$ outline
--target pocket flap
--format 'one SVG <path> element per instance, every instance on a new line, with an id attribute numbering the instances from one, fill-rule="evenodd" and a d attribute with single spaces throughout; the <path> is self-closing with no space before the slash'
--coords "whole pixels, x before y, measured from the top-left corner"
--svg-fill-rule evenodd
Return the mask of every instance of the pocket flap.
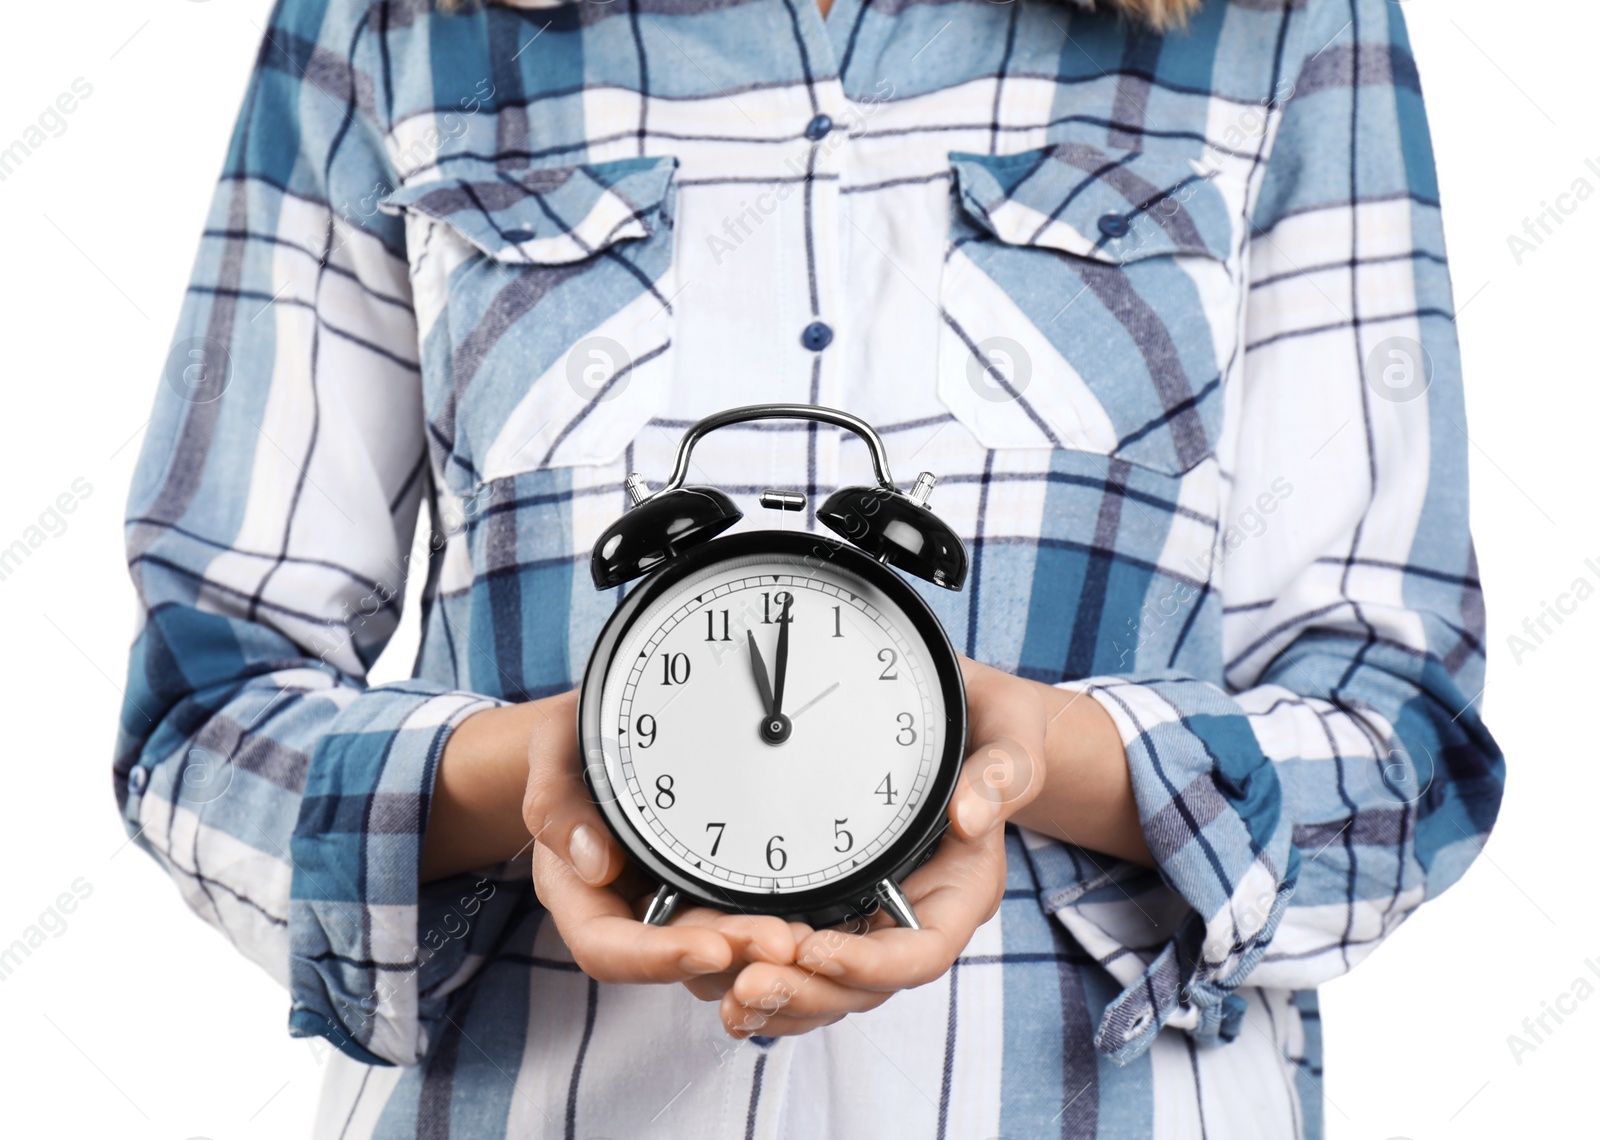
<path id="1" fill-rule="evenodd" d="M 1109 149 L 1072 141 L 1014 155 L 995 156 L 953 152 L 950 156 L 960 206 L 981 226 L 1009 245 L 1047 247 L 1116 266 L 1158 255 L 1191 254 L 1227 261 L 1233 233 L 1227 201 L 1200 164 L 1184 157 Z"/>
<path id="2" fill-rule="evenodd" d="M 489 257 L 507 264 L 555 265 L 579 262 L 618 242 L 651 236 L 656 222 L 664 216 L 677 158 L 662 156 L 515 172 L 503 171 L 489 177 L 436 179 L 404 187 L 379 202 L 380 208 L 394 215 L 410 209 L 445 223 Z"/>

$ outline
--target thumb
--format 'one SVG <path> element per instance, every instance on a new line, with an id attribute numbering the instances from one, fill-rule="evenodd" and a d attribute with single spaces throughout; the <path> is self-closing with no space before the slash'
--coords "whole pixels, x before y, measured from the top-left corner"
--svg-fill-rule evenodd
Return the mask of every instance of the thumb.
<path id="1" fill-rule="evenodd" d="M 950 817 L 957 832 L 967 839 L 978 838 L 1005 821 L 1037 797 L 1043 786 L 1044 770 L 1042 747 L 1030 748 L 1017 738 L 1005 736 L 981 744 L 970 753 L 963 766 L 950 806 Z"/>
<path id="2" fill-rule="evenodd" d="M 577 692 L 550 700 L 550 714 L 537 727 L 529 740 L 529 776 L 523 803 L 524 822 L 536 843 L 568 864 L 585 883 L 596 887 L 611 882 L 624 870 L 625 856 L 606 828 L 581 773 L 585 761 L 579 749 L 576 724 Z"/>

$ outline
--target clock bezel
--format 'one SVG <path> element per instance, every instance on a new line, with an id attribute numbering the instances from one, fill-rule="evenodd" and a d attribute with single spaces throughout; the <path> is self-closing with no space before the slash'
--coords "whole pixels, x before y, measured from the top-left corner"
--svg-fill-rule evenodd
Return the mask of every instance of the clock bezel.
<path id="1" fill-rule="evenodd" d="M 888 877 L 898 883 L 929 855 L 947 826 L 947 812 L 965 756 L 967 733 L 965 691 L 957 656 L 941 623 L 923 598 L 900 575 L 850 547 L 816 533 L 762 530 L 721 537 L 695 547 L 661 566 L 626 596 L 604 625 L 585 670 L 577 717 L 586 786 L 612 833 L 646 874 L 698 903 L 733 912 L 774 915 L 820 927 L 871 911 L 877 904 L 877 884 Z M 600 720 L 605 678 L 622 640 L 649 604 L 685 578 L 716 563 L 753 555 L 812 556 L 835 564 L 877 586 L 902 611 L 925 646 L 944 701 L 945 733 L 943 753 L 936 761 L 924 799 L 902 833 L 878 856 L 838 879 L 802 892 L 741 891 L 695 876 L 660 857 L 618 801 L 602 751 L 593 761 L 590 756 L 603 739 Z"/>

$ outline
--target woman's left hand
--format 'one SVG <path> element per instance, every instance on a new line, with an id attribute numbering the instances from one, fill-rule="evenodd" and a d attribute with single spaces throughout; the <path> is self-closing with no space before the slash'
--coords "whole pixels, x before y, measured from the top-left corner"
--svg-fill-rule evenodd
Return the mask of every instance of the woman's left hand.
<path id="1" fill-rule="evenodd" d="M 1005 821 L 1040 795 L 1045 778 L 1045 739 L 1051 711 L 1043 687 L 963 658 L 962 665 L 968 696 L 969 751 L 948 810 L 951 826 L 932 857 L 901 884 L 921 923 L 921 930 L 899 928 L 882 910 L 854 925 L 813 931 L 800 927 L 795 965 L 751 964 L 738 971 L 691 980 L 688 987 L 707 1001 L 720 996 L 722 1022 L 732 1037 L 794 1035 L 837 1022 L 849 1013 L 874 1009 L 896 992 L 935 981 L 949 969 L 979 927 L 997 912 L 1006 884 Z"/>

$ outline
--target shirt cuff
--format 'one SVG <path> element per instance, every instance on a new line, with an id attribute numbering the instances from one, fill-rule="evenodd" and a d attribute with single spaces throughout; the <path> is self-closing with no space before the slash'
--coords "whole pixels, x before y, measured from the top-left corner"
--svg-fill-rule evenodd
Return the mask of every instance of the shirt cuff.
<path id="1" fill-rule="evenodd" d="M 420 884 L 420 858 L 437 764 L 452 730 L 470 715 L 503 702 L 414 680 L 362 691 L 337 714 L 313 753 L 289 853 L 293 869 L 289 913 L 290 1031 L 293 1036 L 322 1035 L 348 1055 L 369 1064 L 414 1064 L 425 1055 L 431 1029 L 444 1014 L 444 997 L 424 982 L 452 976 L 466 952 L 467 940 L 454 935 L 441 941 L 422 928 L 431 911 Z M 471 914 L 454 913 L 471 929 L 484 900 L 464 901 Z"/>
<path id="2" fill-rule="evenodd" d="M 1096 1049 L 1121 1065 L 1143 1054 L 1163 1027 L 1186 1030 L 1202 1045 L 1230 1041 L 1240 1030 L 1246 1003 L 1234 993 L 1265 952 L 1293 894 L 1299 862 L 1277 772 L 1262 751 L 1245 711 L 1217 686 L 1186 677 L 1094 678 L 1059 686 L 1088 695 L 1108 711 L 1122 739 L 1145 839 L 1158 868 L 1155 873 L 1069 847 L 1045 850 L 1040 836 L 1029 840 L 1043 904 L 1125 988 L 1104 1010 L 1095 1038 Z"/>

